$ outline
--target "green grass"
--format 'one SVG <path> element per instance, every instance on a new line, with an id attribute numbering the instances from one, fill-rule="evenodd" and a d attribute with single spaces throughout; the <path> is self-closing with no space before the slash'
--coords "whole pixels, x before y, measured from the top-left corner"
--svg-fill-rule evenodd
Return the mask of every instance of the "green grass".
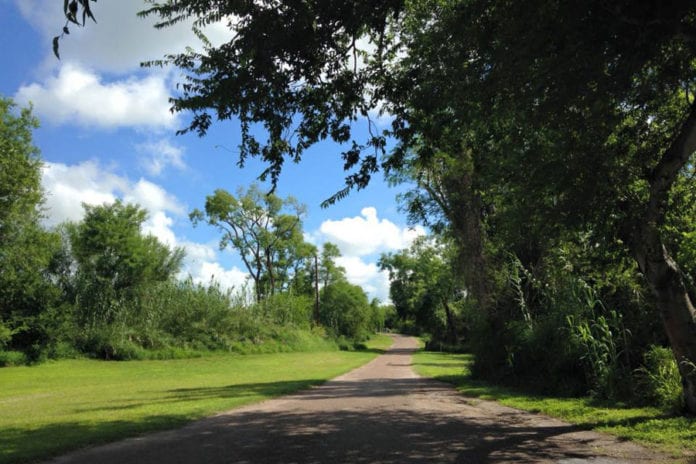
<path id="1" fill-rule="evenodd" d="M 70 360 L 51 362 L 32 367 L 10 367 L 0 369 L 0 463 L 22 462 L 54 456 L 79 447 L 116 440 L 150 431 L 173 428 L 220 411 L 295 391 L 324 381 L 365 363 L 391 344 L 391 338 L 381 335 L 367 343 L 369 350 L 358 352 L 333 351 L 244 355 L 218 354 L 200 358 L 151 361 L 110 362 L 90 360 Z"/>
<path id="2" fill-rule="evenodd" d="M 453 384 L 465 395 L 486 400 L 494 400 L 511 407 L 555 417 L 584 428 L 612 434 L 619 437 L 635 441 L 670 454 L 679 459 L 696 455 L 696 422 L 694 418 L 680 417 L 671 417 L 654 408 L 632 408 L 613 405 L 601 404 L 589 398 L 562 398 L 530 395 L 513 389 L 497 386 L 470 378 L 469 368 L 474 358 L 468 354 L 456 354 L 425 352 L 420 351 L 414 358 L 414 369 L 421 375 Z"/>

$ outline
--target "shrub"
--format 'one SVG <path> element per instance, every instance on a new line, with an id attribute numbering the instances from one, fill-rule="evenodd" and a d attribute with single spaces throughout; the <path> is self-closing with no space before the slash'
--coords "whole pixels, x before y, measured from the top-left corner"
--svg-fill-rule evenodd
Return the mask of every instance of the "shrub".
<path id="1" fill-rule="evenodd" d="M 18 351 L 0 351 L 0 367 L 18 366 L 28 364 L 28 359 L 26 355 L 22 352 Z"/>
<path id="2" fill-rule="evenodd" d="M 311 296 L 303 295 L 295 295 L 288 293 L 278 293 L 267 297 L 260 302 L 254 305 L 252 312 L 267 320 L 279 325 L 291 325 L 296 327 L 309 328 L 311 324 L 314 301 Z"/>
<path id="3" fill-rule="evenodd" d="M 363 341 L 367 339 L 371 330 L 370 324 L 371 310 L 367 297 L 362 289 L 345 281 L 338 281 L 322 289 L 320 312 L 320 321 L 338 337 L 342 336 L 357 341 Z"/>
<path id="4" fill-rule="evenodd" d="M 643 365 L 635 371 L 638 398 L 644 403 L 657 406 L 669 412 L 680 412 L 683 408 L 683 402 L 681 378 L 676 361 L 671 350 L 660 346 L 651 346 L 643 357 Z"/>

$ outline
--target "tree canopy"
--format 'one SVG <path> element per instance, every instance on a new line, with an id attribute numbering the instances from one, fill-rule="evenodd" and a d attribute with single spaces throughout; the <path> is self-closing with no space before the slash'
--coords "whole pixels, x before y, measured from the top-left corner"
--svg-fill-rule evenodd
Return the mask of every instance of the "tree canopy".
<path id="1" fill-rule="evenodd" d="M 654 296 L 682 374 L 689 410 L 696 411 L 696 344 L 696 314 L 683 273 L 666 245 L 675 246 L 664 230 L 673 204 L 681 204 L 683 192 L 673 187 L 693 169 L 693 155 L 696 150 L 696 106 L 694 102 L 696 6 L 688 2 L 602 1 L 421 0 L 412 2 L 207 2 L 191 1 L 153 3 L 142 15 L 158 15 L 161 28 L 192 17 L 196 28 L 224 20 L 233 33 L 229 42 L 170 56 L 152 64 L 175 64 L 187 74 L 180 93 L 173 101 L 174 110 L 194 113 L 188 130 L 204 135 L 214 120 L 239 119 L 242 132 L 240 161 L 255 155 L 269 163 L 264 175 L 276 180 L 286 159 L 298 161 L 307 147 L 329 137 L 345 147 L 340 156 L 348 174 L 345 188 L 330 200 L 341 198 L 351 188 L 364 186 L 380 167 L 393 173 L 406 168 L 427 194 L 409 206 L 416 213 L 424 206 L 443 217 L 459 245 L 467 286 L 482 309 L 495 314 L 497 285 L 493 276 L 513 224 L 522 225 L 526 240 L 516 240 L 514 252 L 523 254 L 527 265 L 538 263 L 550 245 L 578 233 L 589 233 L 595 242 L 618 249 L 634 259 Z M 357 134 L 355 121 L 382 109 L 392 117 L 391 127 L 380 132 L 369 121 L 366 133 Z M 266 139 L 259 140 L 252 128 L 264 126 Z M 394 140 L 397 147 L 387 153 L 387 140 Z"/>
<path id="2" fill-rule="evenodd" d="M 288 275 L 296 261 L 304 259 L 307 252 L 302 234 L 302 217 L 306 209 L 293 198 L 282 199 L 271 193 L 267 194 L 262 192 L 258 185 L 252 185 L 246 191 L 241 188 L 235 196 L 220 188 L 206 198 L 205 211 L 196 209 L 189 215 L 194 224 L 204 221 L 220 230 L 222 235 L 219 244 L 221 250 L 230 246 L 239 252 L 241 258 L 253 282 L 257 301 L 268 295 L 273 295 L 279 287 L 289 282 Z"/>

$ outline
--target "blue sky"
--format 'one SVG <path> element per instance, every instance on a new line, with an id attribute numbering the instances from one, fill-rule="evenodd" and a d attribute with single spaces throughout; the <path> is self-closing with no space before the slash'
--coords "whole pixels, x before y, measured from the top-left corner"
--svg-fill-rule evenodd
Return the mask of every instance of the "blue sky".
<path id="1" fill-rule="evenodd" d="M 264 166 L 251 159 L 243 169 L 237 167 L 236 149 L 239 139 L 239 126 L 233 121 L 216 123 L 204 139 L 195 135 L 175 136 L 176 129 L 185 127 L 188 115 L 170 113 L 168 100 L 180 76 L 176 69 L 143 70 L 138 63 L 199 44 L 186 24 L 160 32 L 151 27 L 152 21 L 137 18 L 135 13 L 144 7 L 143 0 L 111 0 L 92 3 L 98 23 L 82 29 L 71 27 L 71 33 L 60 42 L 61 61 L 56 60 L 51 49 L 51 38 L 59 33 L 64 22 L 60 0 L 0 0 L 0 41 L 3 45 L 0 92 L 25 107 L 30 101 L 42 125 L 34 134 L 45 163 L 42 182 L 46 193 L 46 225 L 82 218 L 82 203 L 99 204 L 119 198 L 143 205 L 150 213 L 144 230 L 171 245 L 185 247 L 187 254 L 184 272 L 200 282 L 208 282 L 212 276 L 225 286 L 242 286 L 246 275 L 235 252 L 217 250 L 218 232 L 204 225 L 193 228 L 187 217 L 190 210 L 204 205 L 205 197 L 219 187 L 233 192 L 254 182 Z M 394 200 L 398 190 L 390 187 L 377 175 L 369 187 L 324 210 L 318 205 L 342 186 L 344 175 L 337 145 L 327 142 L 311 148 L 299 164 L 286 164 L 276 192 L 282 197 L 292 195 L 309 208 L 303 225 L 309 241 L 319 245 L 328 240 L 339 245 L 343 255 L 339 263 L 346 268 L 349 279 L 383 301 L 388 299 L 388 280 L 375 266 L 380 253 L 405 248 L 423 229 L 409 229 Z M 220 43 L 230 36 L 224 25 L 212 25 L 206 32 L 213 43 Z M 386 117 L 376 117 L 377 123 L 386 123 Z"/>

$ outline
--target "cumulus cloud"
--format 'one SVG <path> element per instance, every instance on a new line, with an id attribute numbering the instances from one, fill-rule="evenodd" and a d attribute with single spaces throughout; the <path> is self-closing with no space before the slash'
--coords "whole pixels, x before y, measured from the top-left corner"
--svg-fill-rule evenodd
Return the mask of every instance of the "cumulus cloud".
<path id="1" fill-rule="evenodd" d="M 180 275 L 181 278 L 191 277 L 194 282 L 198 284 L 205 285 L 215 282 L 220 285 L 223 289 L 228 290 L 241 291 L 245 288 L 248 281 L 248 274 L 235 266 L 228 269 L 222 266 L 217 260 L 217 253 L 214 245 L 191 242 L 185 242 L 180 245 L 184 248 L 186 255 L 183 268 Z"/>
<path id="2" fill-rule="evenodd" d="M 162 187 L 142 178 L 134 183 L 130 183 L 128 188 L 124 193 L 123 198 L 126 202 L 139 204 L 149 211 L 153 212 L 166 211 L 170 211 L 179 215 L 185 213 L 185 208 L 174 196 L 170 194 Z"/>
<path id="3" fill-rule="evenodd" d="M 365 262 L 362 258 L 355 256 L 342 256 L 336 259 L 336 264 L 346 269 L 346 276 L 348 281 L 363 288 L 363 289 L 371 298 L 377 298 L 384 303 L 389 301 L 389 281 L 387 272 L 380 271 L 376 263 L 372 262 Z"/>
<path id="4" fill-rule="evenodd" d="M 417 227 L 413 229 L 400 227 L 388 220 L 378 218 L 377 210 L 373 207 L 366 207 L 361 210 L 361 215 L 337 220 L 327 220 L 322 223 L 319 230 L 322 237 L 327 241 L 334 242 L 345 256 L 364 256 L 383 251 L 396 250 L 408 247 L 415 238 L 426 233 L 422 227 Z"/>
<path id="5" fill-rule="evenodd" d="M 42 185 L 46 195 L 46 215 L 44 222 L 51 227 L 65 221 L 80 221 L 84 214 L 82 203 L 93 205 L 114 202 L 120 193 L 129 189 L 129 182 L 121 177 L 104 170 L 95 161 L 87 161 L 76 165 L 70 166 L 60 163 L 45 162 L 42 171 Z"/>
<path id="6" fill-rule="evenodd" d="M 218 262 L 205 261 L 188 266 L 188 272 L 192 277 L 194 282 L 199 284 L 206 285 L 216 281 L 223 289 L 230 290 L 242 290 L 245 286 L 248 280 L 248 274 L 236 267 L 229 269 L 224 269 Z"/>
<path id="7" fill-rule="evenodd" d="M 129 127 L 140 127 L 154 129 L 175 127 L 177 121 L 176 116 L 170 113 L 169 92 L 163 75 L 151 75 L 141 78 L 130 77 L 124 80 L 112 82 L 103 82 L 100 76 L 78 65 L 67 63 L 60 68 L 57 76 L 48 77 L 43 83 L 35 83 L 20 87 L 15 96 L 15 100 L 21 104 L 33 103 L 35 111 L 42 117 L 58 124 L 70 123 L 90 127 L 108 128 Z"/>
<path id="8" fill-rule="evenodd" d="M 94 161 L 86 161 L 76 165 L 45 162 L 42 172 L 42 185 L 46 194 L 45 215 L 44 221 L 49 227 L 65 221 L 80 221 L 84 215 L 82 204 L 95 205 L 110 203 L 120 198 L 129 203 L 137 203 L 148 211 L 149 217 L 143 226 L 144 231 L 151 233 L 165 243 L 172 245 L 176 244 L 175 235 L 171 228 L 173 221 L 172 215 L 177 216 L 183 214 L 184 208 L 177 199 L 160 186 L 144 179 L 135 182 L 111 172 Z"/>
<path id="9" fill-rule="evenodd" d="M 369 255 L 382 252 L 396 251 L 408 247 L 418 236 L 425 235 L 425 230 L 421 227 L 411 228 L 400 226 L 386 219 L 379 219 L 376 207 L 366 207 L 361 210 L 360 216 L 348 217 L 337 220 L 328 220 L 323 222 L 317 231 L 308 235 L 307 239 L 318 244 L 326 242 L 335 243 L 340 249 L 342 256 L 336 260 L 337 264 L 345 268 L 348 281 L 363 288 L 371 297 L 375 297 L 384 302 L 389 302 L 389 282 L 387 273 L 380 271 L 374 259 L 370 259 Z"/>
<path id="10" fill-rule="evenodd" d="M 143 225 L 143 232 L 154 236 L 170 247 L 183 247 L 186 255 L 180 277 L 185 278 L 190 276 L 194 282 L 206 285 L 215 280 L 222 288 L 239 290 L 243 288 L 248 275 L 237 267 L 225 268 L 218 262 L 217 245 L 180 240 L 174 231 L 175 219 L 185 214 L 185 208 L 176 198 L 160 186 L 145 179 L 134 181 L 114 173 L 94 161 L 86 161 L 75 165 L 45 162 L 42 173 L 42 185 L 46 193 L 45 220 L 46 225 L 53 226 L 66 221 L 80 221 L 84 216 L 84 210 L 81 204 L 96 205 L 113 202 L 119 198 L 128 203 L 137 203 L 148 211 L 149 217 Z"/>
<path id="11" fill-rule="evenodd" d="M 191 31 L 192 20 L 184 21 L 174 26 L 158 30 L 153 27 L 156 22 L 157 17 L 139 18 L 136 14 L 148 6 L 141 0 L 121 0 L 105 2 L 90 3 L 98 24 L 90 22 L 84 27 L 69 25 L 71 34 L 60 40 L 60 53 L 62 58 L 86 64 L 100 71 L 114 73 L 122 73 L 137 70 L 141 62 L 161 58 L 167 53 L 183 51 L 186 46 L 200 47 L 200 42 Z M 55 63 L 55 58 L 50 50 L 50 39 L 59 33 L 65 21 L 62 2 L 51 0 L 15 0 L 16 5 L 26 20 L 43 35 L 46 41 L 47 63 Z M 211 40 L 219 41 L 230 36 L 230 32 L 219 25 L 210 28 Z"/>
<path id="12" fill-rule="evenodd" d="M 135 147 L 138 151 L 147 157 L 141 162 L 146 171 L 155 177 L 159 175 L 170 166 L 179 170 L 184 170 L 186 165 L 183 159 L 183 149 L 173 144 L 167 139 L 159 139 L 161 140 L 139 144 Z"/>

